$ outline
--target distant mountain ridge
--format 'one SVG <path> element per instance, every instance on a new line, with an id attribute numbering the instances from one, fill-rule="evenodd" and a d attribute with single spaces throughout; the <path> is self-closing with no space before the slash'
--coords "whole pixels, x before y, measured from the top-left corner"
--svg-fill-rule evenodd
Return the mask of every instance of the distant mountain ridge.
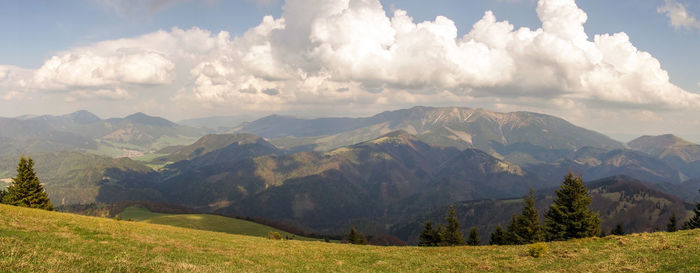
<path id="1" fill-rule="evenodd" d="M 473 148 L 480 149 L 494 156 L 501 158 L 501 153 L 513 145 L 527 143 L 548 149 L 556 149 L 573 150 L 588 146 L 613 149 L 624 147 L 621 143 L 601 134 L 571 124 L 562 119 L 548 115 L 526 112 L 499 113 L 481 109 L 450 107 L 443 108 L 423 107 L 384 112 L 367 118 L 333 118 L 303 119 L 274 115 L 260 119 L 237 128 L 237 132 L 247 132 L 271 139 L 272 143 L 284 148 L 293 149 L 301 147 L 316 150 L 328 150 L 372 139 L 393 131 L 402 130 L 414 135 L 419 139 L 431 145 L 456 147 L 460 149 Z"/>
<path id="2" fill-rule="evenodd" d="M 691 142 L 670 134 L 657 136 L 643 136 L 629 142 L 628 145 L 633 149 L 644 152 L 656 157 L 677 169 L 683 173 L 684 178 L 700 178 L 700 145 Z"/>
<path id="3" fill-rule="evenodd" d="M 121 149 L 121 146 L 137 149 L 145 150 L 163 147 L 170 143 L 183 139 L 187 141 L 205 134 L 203 130 L 176 124 L 163 118 L 151 116 L 141 113 L 137 113 L 121 118 L 101 119 L 97 116 L 85 110 L 81 110 L 69 114 L 57 116 L 50 115 L 34 116 L 26 116 L 15 118 L 0 118 L 0 138 L 6 138 L 10 143 L 6 149 L 0 144 L 0 155 L 23 153 L 55 152 L 65 149 L 99 150 L 103 145 L 118 146 L 113 148 Z"/>

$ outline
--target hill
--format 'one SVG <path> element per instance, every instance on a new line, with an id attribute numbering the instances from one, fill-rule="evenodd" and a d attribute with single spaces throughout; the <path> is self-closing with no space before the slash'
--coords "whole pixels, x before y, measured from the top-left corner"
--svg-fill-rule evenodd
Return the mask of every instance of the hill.
<path id="1" fill-rule="evenodd" d="M 558 184 L 560 179 L 568 172 L 572 171 L 580 174 L 588 180 L 594 180 L 617 175 L 624 175 L 652 183 L 668 183 L 677 184 L 682 181 L 682 177 L 679 171 L 662 160 L 648 154 L 638 151 L 623 149 L 609 150 L 590 147 L 585 147 L 564 155 L 563 154 L 562 158 L 551 162 L 546 162 L 534 164 L 523 164 L 523 168 L 538 175 L 543 180 L 552 183 Z"/>
<path id="2" fill-rule="evenodd" d="M 319 242 L 287 241 L 274 241 L 262 238 L 188 229 L 168 226 L 91 217 L 0 205 L 0 268 L 14 272 L 73 272 L 82 271 L 169 272 L 258 272 L 265 271 L 288 272 L 446 272 L 617 272 L 621 271 L 640 272 L 691 272 L 696 269 L 700 244 L 700 230 L 592 238 L 562 242 L 546 243 L 549 250 L 543 257 L 535 258 L 526 255 L 527 246 L 442 247 L 438 248 L 360 246 Z"/>
<path id="3" fill-rule="evenodd" d="M 396 131 L 372 140 L 326 152 L 303 152 L 281 155 L 268 143 L 261 139 L 243 144 L 234 144 L 191 159 L 166 166 L 161 172 L 164 178 L 159 184 L 159 190 L 167 196 L 168 202 L 200 208 L 209 208 L 223 214 L 235 214 L 289 222 L 294 225 L 326 233 L 344 232 L 355 221 L 363 221 L 381 227 L 390 223 L 392 219 L 431 207 L 467 199 L 509 197 L 517 196 L 531 185 L 537 185 L 537 178 L 516 166 L 500 160 L 480 151 L 472 149 L 461 151 L 455 148 L 430 146 L 404 131 Z"/>
<path id="4" fill-rule="evenodd" d="M 215 215 L 205 214 L 176 214 L 154 213 L 145 208 L 135 207 L 128 207 L 122 212 L 118 214 L 122 219 L 130 219 L 141 222 L 181 227 L 202 230 L 252 236 L 267 237 L 269 232 L 277 232 L 281 234 L 283 238 L 292 238 L 296 240 L 319 240 L 296 235 L 274 228 L 257 223 L 245 220 Z"/>
<path id="5" fill-rule="evenodd" d="M 222 149 L 233 144 L 240 146 L 263 141 L 260 137 L 248 134 L 210 134 L 202 137 L 192 144 L 184 146 L 171 146 L 161 150 L 157 153 L 167 153 L 167 155 L 153 159 L 150 163 L 157 164 L 165 164 L 172 163 L 184 160 L 190 160 L 216 150 Z M 271 148 L 276 149 L 271 145 L 268 144 Z"/>
<path id="6" fill-rule="evenodd" d="M 673 135 L 668 134 L 657 136 L 643 136 L 629 142 L 628 146 L 632 148 L 649 154 L 656 157 L 665 162 L 669 165 L 681 171 L 686 178 L 700 178 L 700 145 L 696 144 Z"/>

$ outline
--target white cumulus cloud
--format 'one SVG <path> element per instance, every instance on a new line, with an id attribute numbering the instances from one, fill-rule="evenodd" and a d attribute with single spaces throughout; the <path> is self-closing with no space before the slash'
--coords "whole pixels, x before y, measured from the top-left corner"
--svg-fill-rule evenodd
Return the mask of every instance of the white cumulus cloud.
<path id="1" fill-rule="evenodd" d="M 700 29 L 700 21 L 697 20 L 694 15 L 687 10 L 686 5 L 675 0 L 665 0 L 665 5 L 657 8 L 657 12 L 665 15 L 669 18 L 671 26 L 678 29 Z"/>
<path id="2" fill-rule="evenodd" d="M 178 69 L 185 70 L 182 74 L 188 75 L 187 69 L 205 58 L 209 52 L 217 47 L 218 38 L 207 31 L 195 28 L 188 30 L 175 28 L 168 32 L 160 31 L 133 38 L 104 41 L 92 45 L 61 52 L 47 60 L 39 69 L 35 71 L 30 83 L 34 88 L 49 90 L 80 91 L 77 93 L 95 92 L 107 90 L 123 90 L 127 87 L 137 87 L 133 89 L 142 89 L 154 86 L 169 86 L 174 84 L 178 78 Z M 225 40 L 229 39 L 227 33 L 223 32 L 219 35 Z M 96 93 L 97 97 L 110 98 L 117 98 L 113 96 L 104 96 L 104 91 L 102 95 Z M 123 93 L 119 97 L 124 98 Z M 88 96 L 76 96 L 84 98 Z"/>
<path id="3" fill-rule="evenodd" d="M 683 90 L 670 82 L 667 73 L 653 56 L 636 48 L 625 33 L 596 35 L 590 40 L 583 28 L 588 16 L 571 0 L 539 0 L 536 10 L 543 27 L 536 29 L 516 28 L 507 21 L 498 21 L 493 12 L 488 11 L 464 37 L 457 37 L 458 29 L 450 19 L 440 16 L 431 21 L 417 23 L 404 11 L 398 10 L 388 17 L 378 0 L 348 0 L 342 1 L 288 0 L 280 19 L 266 17 L 260 25 L 228 44 L 222 55 L 201 64 L 191 71 L 196 80 L 194 89 L 199 99 L 220 101 L 248 99 L 285 103 L 302 101 L 309 95 L 341 100 L 353 95 L 357 99 L 375 94 L 376 98 L 399 91 L 407 91 L 414 94 L 437 93 L 447 91 L 479 97 L 499 96 L 571 99 L 593 103 L 611 103 L 636 107 L 700 107 L 700 96 Z M 271 89 L 280 90 L 276 98 L 263 97 L 260 90 Z M 353 92 L 340 94 L 332 91 L 344 88 Z"/>
<path id="4" fill-rule="evenodd" d="M 525 100 L 527 104 L 554 107 L 576 104 L 592 106 L 610 104 L 633 108 L 697 108 L 700 104 L 700 95 L 686 91 L 670 82 L 668 74 L 653 55 L 636 48 L 625 33 L 603 34 L 588 36 L 584 30 L 587 14 L 572 0 L 539 0 L 536 11 L 541 23 L 540 29 L 518 28 L 489 11 L 461 37 L 455 22 L 441 15 L 430 21 L 417 22 L 405 11 L 398 9 L 388 16 L 379 0 L 286 0 L 281 18 L 264 17 L 259 25 L 234 38 L 224 31 L 215 33 L 200 29 L 160 31 L 132 38 L 106 41 L 58 53 L 49 59 L 30 77 L 23 76 L 24 85 L 41 90 L 63 90 L 72 94 L 71 98 L 127 99 L 141 96 L 148 88 L 170 89 L 174 100 L 235 107 L 239 109 L 269 111 L 297 108 L 367 105 L 443 104 L 482 100 L 504 105 Z M 0 84 L 17 86 L 18 78 L 9 79 L 0 68 Z"/>

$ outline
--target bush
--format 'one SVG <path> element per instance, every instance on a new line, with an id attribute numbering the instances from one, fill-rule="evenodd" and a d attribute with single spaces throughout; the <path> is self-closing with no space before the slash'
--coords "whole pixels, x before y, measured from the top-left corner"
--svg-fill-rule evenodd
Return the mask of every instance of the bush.
<path id="1" fill-rule="evenodd" d="M 532 257 L 538 258 L 544 255 L 547 251 L 547 245 L 543 243 L 536 243 L 528 246 L 528 255 Z"/>
<path id="2" fill-rule="evenodd" d="M 268 234 L 268 239 L 275 240 L 281 240 L 282 238 L 281 234 L 278 232 L 273 231 L 269 231 Z"/>

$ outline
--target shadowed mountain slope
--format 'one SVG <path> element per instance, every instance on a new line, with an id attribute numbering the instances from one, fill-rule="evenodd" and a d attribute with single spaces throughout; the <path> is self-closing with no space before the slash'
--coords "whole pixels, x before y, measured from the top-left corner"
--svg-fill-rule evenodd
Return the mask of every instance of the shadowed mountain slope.
<path id="1" fill-rule="evenodd" d="M 602 221 L 602 227 L 607 233 L 618 224 L 622 224 L 625 231 L 630 232 L 645 232 L 664 229 L 672 213 L 676 213 L 681 222 L 692 214 L 693 205 L 685 202 L 677 197 L 651 188 L 645 183 L 627 176 L 614 176 L 586 183 L 593 198 L 591 209 L 599 213 Z M 462 229 L 465 234 L 473 226 L 478 226 L 482 241 L 488 241 L 489 236 L 499 224 L 505 228 L 509 224 L 512 215 L 521 213 L 523 203 L 522 199 L 506 199 L 502 200 L 488 199 L 483 200 L 460 202 L 455 205 Z M 397 224 L 390 229 L 392 233 L 402 239 L 411 242 L 416 241 L 425 221 L 431 220 L 435 223 L 441 223 L 448 207 L 434 208 L 428 213 L 409 221 Z M 536 198 L 536 207 L 540 213 L 540 220 L 543 221 L 543 215 L 551 204 L 555 189 L 538 191 Z"/>

